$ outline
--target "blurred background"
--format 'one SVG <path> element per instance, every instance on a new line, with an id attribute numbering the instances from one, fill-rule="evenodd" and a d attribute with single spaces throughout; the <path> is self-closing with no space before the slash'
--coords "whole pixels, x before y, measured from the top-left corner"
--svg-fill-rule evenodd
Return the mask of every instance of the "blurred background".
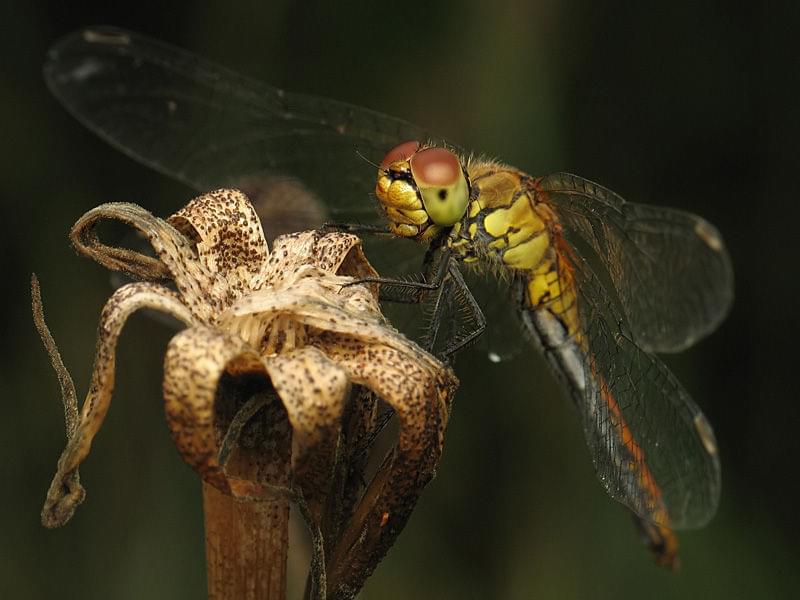
<path id="1" fill-rule="evenodd" d="M 160 402 L 163 351 L 172 331 L 141 315 L 133 317 L 121 338 L 114 404 L 81 474 L 88 498 L 67 527 L 49 532 L 39 524 L 39 510 L 65 440 L 57 382 L 31 322 L 28 285 L 33 270 L 40 276 L 48 321 L 82 397 L 89 383 L 98 314 L 110 290 L 107 272 L 70 250 L 66 232 L 84 211 L 106 201 L 133 201 L 164 217 L 193 197 L 192 191 L 122 156 L 81 126 L 48 94 L 40 73 L 46 50 L 58 37 L 87 24 L 113 24 L 149 34 L 286 89 L 337 98 L 408 119 L 536 175 L 564 169 L 603 183 L 631 200 L 688 209 L 715 223 L 726 239 L 737 275 L 734 311 L 718 331 L 686 353 L 664 358 L 709 417 L 718 438 L 724 470 L 720 512 L 707 528 L 680 534 L 683 569 L 676 575 L 655 567 L 621 506 L 609 499 L 596 481 L 577 418 L 533 349 L 506 363 L 491 364 L 477 351 L 463 355 L 456 364 L 461 383 L 438 476 L 426 490 L 404 533 L 362 592 L 362 598 L 780 598 L 796 594 L 800 514 L 795 507 L 798 464 L 797 340 L 798 244 L 797 144 L 800 116 L 796 31 L 800 21 L 800 4 L 789 2 L 734 6 L 720 1 L 645 3 L 474 1 L 390 5 L 312 2 L 122 3 L 5 2 L 0 9 L 0 104 L 3 138 L 0 183 L 3 296 L 1 386 L 0 598 L 200 598 L 205 592 L 200 485 L 171 445 Z"/>

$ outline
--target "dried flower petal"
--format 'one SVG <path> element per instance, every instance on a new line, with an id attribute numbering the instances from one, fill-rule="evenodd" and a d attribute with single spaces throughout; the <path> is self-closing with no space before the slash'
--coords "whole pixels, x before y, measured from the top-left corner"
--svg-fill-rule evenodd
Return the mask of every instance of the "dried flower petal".
<path id="1" fill-rule="evenodd" d="M 165 355 L 163 388 L 167 421 L 178 449 L 186 463 L 196 470 L 205 480 L 226 493 L 238 493 L 230 485 L 218 458 L 220 447 L 215 426 L 214 405 L 220 378 L 228 370 L 238 373 L 262 373 L 266 378 L 266 371 L 257 353 L 243 341 L 224 332 L 204 326 L 197 326 L 180 332 L 170 341 Z M 237 494 L 250 497 L 263 497 L 269 495 L 269 491 L 248 486 L 246 491 Z"/>
<path id="2" fill-rule="evenodd" d="M 238 190 L 220 189 L 197 198 L 166 220 L 191 241 L 197 255 L 195 260 L 209 276 L 205 291 L 210 295 L 218 309 L 225 307 L 246 292 L 260 287 L 269 250 L 258 216 L 247 197 Z"/>
<path id="3" fill-rule="evenodd" d="M 145 282 L 138 282 L 121 287 L 109 298 L 101 314 L 98 330 L 98 340 L 91 384 L 81 410 L 79 422 L 72 434 L 58 464 L 58 469 L 51 484 L 42 513 L 42 521 L 48 527 L 62 526 L 71 517 L 78 503 L 83 500 L 83 494 L 75 491 L 66 481 L 71 480 L 79 465 L 88 454 L 92 441 L 104 419 L 109 406 L 114 385 L 115 350 L 118 337 L 128 317 L 140 308 L 148 308 L 164 312 L 190 325 L 193 321 L 193 317 L 172 291 L 156 284 Z"/>

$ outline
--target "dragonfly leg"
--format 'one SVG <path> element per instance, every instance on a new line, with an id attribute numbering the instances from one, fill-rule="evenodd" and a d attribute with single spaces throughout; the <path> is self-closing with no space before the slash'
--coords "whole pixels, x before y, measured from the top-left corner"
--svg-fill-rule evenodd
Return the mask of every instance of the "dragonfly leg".
<path id="1" fill-rule="evenodd" d="M 360 236 L 365 235 L 386 236 L 397 237 L 387 227 L 367 224 L 355 223 L 325 222 L 320 229 L 326 232 L 336 232 L 349 233 Z"/>
<path id="2" fill-rule="evenodd" d="M 441 246 L 441 239 L 428 246 L 423 263 L 422 281 L 415 281 L 416 273 L 408 278 L 399 278 L 381 277 L 357 279 L 346 285 L 373 284 L 381 284 L 380 300 L 404 304 L 419 304 L 423 301 L 425 292 L 438 289 L 447 271 L 441 267 L 449 257 L 449 250 L 443 252 L 441 257 L 437 260 L 433 258 L 435 253 Z M 361 236 L 398 237 L 384 226 L 356 223 L 327 222 L 322 225 L 322 230 L 349 233 Z M 393 288 L 394 292 L 387 292 L 387 287 Z"/>
<path id="3" fill-rule="evenodd" d="M 441 289 L 444 280 L 448 273 L 449 266 L 451 262 L 451 250 L 444 248 L 439 255 L 435 256 L 437 248 L 430 248 L 426 253 L 423 263 L 422 276 L 422 281 L 415 281 L 411 279 L 375 277 L 357 279 L 346 285 L 369 284 L 381 284 L 380 299 L 386 301 L 405 304 L 421 304 L 424 300 L 427 292 Z"/>
<path id="4" fill-rule="evenodd" d="M 456 264 L 451 262 L 448 268 L 450 276 L 445 285 L 441 286 L 435 302 L 428 329 L 425 335 L 423 346 L 427 351 L 433 351 L 438 334 L 442 324 L 442 319 L 447 311 L 447 305 L 455 299 L 461 305 L 457 315 L 466 315 L 467 322 L 472 324 L 471 328 L 463 332 L 458 332 L 449 340 L 441 351 L 437 352 L 437 356 L 446 362 L 450 363 L 456 354 L 470 345 L 485 331 L 487 322 L 484 314 L 468 287 Z"/>

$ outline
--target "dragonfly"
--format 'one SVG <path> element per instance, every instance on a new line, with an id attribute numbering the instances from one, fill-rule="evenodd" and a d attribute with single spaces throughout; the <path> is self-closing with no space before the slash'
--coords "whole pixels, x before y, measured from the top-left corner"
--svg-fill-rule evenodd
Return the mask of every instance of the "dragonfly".
<path id="1" fill-rule="evenodd" d="M 135 159 L 200 191 L 229 186 L 241 188 L 268 212 L 265 228 L 300 214 L 292 224 L 355 223 L 352 229 L 420 242 L 424 251 L 422 280 L 405 282 L 416 298 L 430 294 L 443 301 L 445 288 L 466 301 L 474 328 L 450 341 L 446 351 L 455 352 L 495 325 L 494 315 L 508 311 L 476 303 L 460 269 L 474 272 L 473 279 L 501 281 L 520 320 L 516 338 L 530 338 L 576 407 L 598 478 L 608 494 L 628 508 L 659 564 L 677 566 L 677 529 L 702 527 L 715 515 L 720 495 L 720 463 L 714 433 L 702 411 L 657 354 L 681 351 L 712 332 L 729 312 L 733 297 L 733 271 L 722 237 L 713 225 L 698 216 L 675 209 L 628 202 L 607 188 L 566 172 L 536 177 L 496 161 L 478 158 L 401 119 L 334 100 L 287 92 L 241 75 L 163 42 L 113 27 L 78 30 L 51 48 L 43 73 L 50 90 L 73 115 L 107 142 Z M 402 282 L 386 278 L 377 282 L 402 288 Z M 359 155 L 375 160 L 371 167 Z"/>

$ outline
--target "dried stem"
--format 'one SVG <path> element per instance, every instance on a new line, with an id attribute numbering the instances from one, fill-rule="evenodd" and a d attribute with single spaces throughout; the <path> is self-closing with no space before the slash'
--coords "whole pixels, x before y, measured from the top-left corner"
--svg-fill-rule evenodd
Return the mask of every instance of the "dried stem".
<path id="1" fill-rule="evenodd" d="M 271 500 L 259 501 L 238 500 L 220 491 L 204 481 L 203 489 L 208 589 L 209 600 L 284 600 L 286 590 L 286 565 L 288 546 L 288 531 L 289 499 L 278 496 Z"/>
<path id="2" fill-rule="evenodd" d="M 75 432 L 79 418 L 77 404 L 77 397 L 75 388 L 72 378 L 64 364 L 57 346 L 49 329 L 45 322 L 39 282 L 37 277 L 34 273 L 31 277 L 32 310 L 34 323 L 44 346 L 51 360 L 52 365 L 57 375 L 60 386 L 65 416 L 67 440 L 69 441 Z"/>
<path id="3" fill-rule="evenodd" d="M 204 481 L 203 488 L 208 592 L 210 600 L 284 600 L 286 591 L 286 568 L 288 549 L 289 502 L 293 499 L 288 487 L 291 465 L 291 428 L 274 392 L 262 391 L 251 395 L 249 385 L 235 378 L 222 377 L 215 405 L 217 436 L 220 441 L 220 462 L 226 465 L 226 474 L 234 480 L 260 482 L 274 491 L 265 498 L 237 498 Z"/>

